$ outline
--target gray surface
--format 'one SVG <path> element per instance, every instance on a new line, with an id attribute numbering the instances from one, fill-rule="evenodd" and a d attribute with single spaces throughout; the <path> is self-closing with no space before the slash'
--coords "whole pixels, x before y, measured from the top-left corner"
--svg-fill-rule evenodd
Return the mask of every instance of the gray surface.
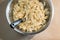
<path id="1" fill-rule="evenodd" d="M 7 0 L 3 1 L 5 2 L 0 3 L 0 40 L 32 40 L 30 39 L 34 36 L 32 35 L 26 36 L 22 36 L 22 35 L 16 32 L 11 28 L 10 28 L 6 18 L 5 12 L 6 6 L 9 1 Z"/>

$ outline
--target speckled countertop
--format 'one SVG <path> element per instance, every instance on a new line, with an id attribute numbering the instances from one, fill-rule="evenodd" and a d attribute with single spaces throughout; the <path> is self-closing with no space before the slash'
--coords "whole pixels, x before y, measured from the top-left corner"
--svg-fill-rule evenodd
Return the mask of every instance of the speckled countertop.
<path id="1" fill-rule="evenodd" d="M 54 9 L 55 7 L 54 11 L 55 10 L 53 19 L 50 25 L 47 29 L 40 33 L 35 35 L 23 36 L 16 32 L 12 29 L 9 27 L 5 14 L 5 9 L 8 2 L 8 0 L 6 0 L 3 2 L 0 1 L 0 40 L 60 40 L 60 0 L 52 0 L 54 5 Z"/>

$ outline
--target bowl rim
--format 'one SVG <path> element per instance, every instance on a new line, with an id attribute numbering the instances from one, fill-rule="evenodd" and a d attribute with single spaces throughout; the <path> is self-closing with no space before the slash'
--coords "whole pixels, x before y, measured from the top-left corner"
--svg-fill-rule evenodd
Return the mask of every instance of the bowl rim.
<path id="1" fill-rule="evenodd" d="M 52 0 L 48 0 L 50 4 L 52 12 L 52 13 L 51 17 L 49 21 L 50 21 L 47 25 L 46 27 L 41 30 L 37 32 L 31 33 L 24 33 L 20 31 L 16 28 L 13 29 L 19 33 L 23 34 L 24 35 L 35 34 L 39 33 L 46 29 L 52 21 L 54 14 L 54 8 Z M 10 6 L 10 5 L 13 0 L 10 0 L 8 4 L 7 3 L 6 12 L 6 18 L 10 26 L 11 22 L 9 18 L 9 12 L 10 8 L 9 10 Z"/>

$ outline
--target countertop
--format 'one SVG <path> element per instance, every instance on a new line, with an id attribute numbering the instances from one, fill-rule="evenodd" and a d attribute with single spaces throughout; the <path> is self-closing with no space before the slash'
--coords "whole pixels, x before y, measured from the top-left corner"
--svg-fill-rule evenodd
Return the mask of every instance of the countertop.
<path id="1" fill-rule="evenodd" d="M 23 36 L 20 34 L 16 32 L 13 29 L 9 27 L 9 25 L 6 18 L 6 15 L 5 15 L 5 9 L 6 9 L 6 6 L 8 2 L 8 0 L 5 0 L 5 1 L 3 0 L 3 1 L 0 1 L 0 40 L 60 40 L 60 18 L 59 17 L 60 17 L 60 0 L 52 0 L 53 1 L 53 5 L 54 5 L 54 16 L 52 21 L 47 29 L 40 33 L 39 33 L 35 35 Z M 4 2 L 3 1 L 4 1 Z"/>

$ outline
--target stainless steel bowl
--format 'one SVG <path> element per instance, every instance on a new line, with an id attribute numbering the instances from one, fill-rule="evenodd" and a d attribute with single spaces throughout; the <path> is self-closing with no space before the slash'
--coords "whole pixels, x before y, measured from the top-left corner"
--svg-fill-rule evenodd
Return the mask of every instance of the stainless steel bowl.
<path id="1" fill-rule="evenodd" d="M 51 22 L 52 19 L 54 14 L 54 9 L 53 5 L 52 0 L 46 0 L 47 1 L 50 8 L 50 15 L 48 20 L 47 21 L 47 22 L 46 26 L 41 28 L 40 31 L 29 33 L 20 31 L 19 29 L 15 28 L 13 29 L 16 31 L 21 34 L 25 35 L 34 34 L 41 32 L 47 28 Z M 11 7 L 13 0 L 10 0 L 6 8 L 6 17 L 9 24 L 10 26 L 11 22 L 10 15 L 11 11 Z M 43 1 L 45 0 L 43 0 L 41 0 Z M 14 0 L 14 1 L 15 1 L 16 0 Z"/>

